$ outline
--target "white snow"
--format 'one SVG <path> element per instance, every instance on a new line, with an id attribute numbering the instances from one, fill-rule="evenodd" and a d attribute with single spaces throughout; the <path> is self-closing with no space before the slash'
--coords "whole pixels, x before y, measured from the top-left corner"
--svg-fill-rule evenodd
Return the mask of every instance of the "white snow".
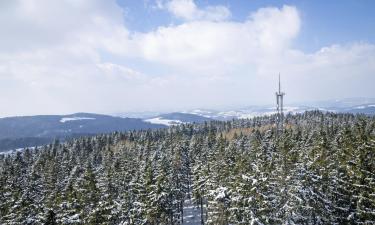
<path id="1" fill-rule="evenodd" d="M 225 187 L 220 187 L 215 190 L 211 192 L 213 193 L 210 194 L 214 195 L 214 197 L 215 201 L 219 201 L 225 199 L 227 197 L 226 190 L 227 192 L 227 188 Z"/>
<path id="2" fill-rule="evenodd" d="M 4 155 L 13 154 L 17 152 L 17 150 L 7 150 L 9 151 L 0 152 L 0 155 Z"/>
<path id="3" fill-rule="evenodd" d="M 260 112 L 254 111 L 250 111 L 244 110 L 242 111 L 234 111 L 220 112 L 219 111 L 218 116 L 225 117 L 233 117 L 241 119 L 250 119 L 259 116 L 267 115 L 271 115 L 277 113 L 274 111 Z"/>
<path id="4" fill-rule="evenodd" d="M 217 112 L 213 111 L 197 109 L 193 109 L 195 110 L 186 111 L 182 111 L 182 113 L 192 114 L 195 115 L 202 116 L 208 118 L 215 118 Z"/>
<path id="5" fill-rule="evenodd" d="M 70 216 L 66 218 L 63 218 L 62 220 L 63 222 L 68 224 L 79 223 L 81 222 L 80 216 L 79 214 L 75 214 Z"/>
<path id="6" fill-rule="evenodd" d="M 289 106 L 285 106 L 284 109 L 285 111 L 290 112 L 294 112 L 300 110 L 300 108 L 299 107 Z"/>
<path id="7" fill-rule="evenodd" d="M 239 116 L 236 116 L 240 119 L 249 119 L 259 116 L 267 116 L 265 115 L 269 116 L 276 113 L 277 112 L 272 111 L 270 112 L 256 112 L 244 114 L 239 114 Z"/>
<path id="8" fill-rule="evenodd" d="M 363 109 L 371 107 L 375 107 L 375 105 L 374 104 L 370 104 L 368 105 L 363 105 L 355 107 L 357 109 Z"/>
<path id="9" fill-rule="evenodd" d="M 60 122 L 63 123 L 71 121 L 82 120 L 94 120 L 97 118 L 83 117 L 63 117 L 65 118 L 61 118 Z"/>
<path id="10" fill-rule="evenodd" d="M 144 120 L 146 122 L 148 122 L 154 124 L 160 124 L 168 126 L 180 124 L 184 123 L 183 122 L 178 120 L 174 120 L 164 119 L 160 117 L 155 117 L 157 118 L 153 118 Z"/>
<path id="11" fill-rule="evenodd" d="M 206 110 L 196 109 L 194 110 L 186 113 L 197 114 L 195 115 L 209 114 L 213 112 Z"/>
<path id="12" fill-rule="evenodd" d="M 184 202 L 183 209 L 183 225 L 201 225 L 201 210 L 199 206 L 194 205 L 192 199 L 190 199 L 186 198 Z M 190 194 L 187 196 L 191 196 L 191 192 Z"/>
<path id="13" fill-rule="evenodd" d="M 0 152 L 0 156 L 1 155 L 16 154 L 18 152 L 25 151 L 23 150 L 28 149 L 32 150 L 35 149 L 35 145 L 34 147 L 28 147 L 20 148 L 9 150 L 2 152 Z"/>
<path id="14" fill-rule="evenodd" d="M 242 175 L 242 179 L 246 180 L 250 180 L 252 178 L 248 177 L 250 176 Z"/>
<path id="15" fill-rule="evenodd" d="M 208 118 L 217 119 L 230 119 L 234 118 L 243 119 L 249 119 L 260 116 L 270 116 L 276 113 L 276 107 L 272 106 L 266 106 L 262 107 L 250 107 L 241 109 L 220 111 L 214 110 L 213 111 L 207 110 L 197 109 L 184 112 L 187 113 L 203 116 Z M 327 109 L 323 108 L 310 107 L 292 106 L 284 106 L 284 113 L 286 114 L 290 113 L 291 114 L 296 114 L 305 112 L 305 111 L 318 109 L 322 111 L 328 111 Z M 328 110 L 331 111 L 333 110 Z"/>
<path id="16" fill-rule="evenodd" d="M 276 113 L 276 108 L 274 107 L 267 107 L 263 108 L 251 108 L 239 110 L 234 110 L 218 112 L 213 115 L 209 116 L 212 118 L 219 117 L 229 118 L 250 119 L 259 116 L 270 116 Z M 306 110 L 299 108 L 301 107 L 289 106 L 285 106 L 284 109 L 284 113 L 290 113 L 294 114 L 302 112 Z M 201 114 L 202 116 L 206 116 L 207 115 Z"/>

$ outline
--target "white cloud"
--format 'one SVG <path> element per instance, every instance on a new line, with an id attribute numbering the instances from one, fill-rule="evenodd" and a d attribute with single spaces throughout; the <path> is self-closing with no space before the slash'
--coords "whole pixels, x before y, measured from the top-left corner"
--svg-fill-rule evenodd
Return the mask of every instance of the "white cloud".
<path id="1" fill-rule="evenodd" d="M 104 74 L 105 76 L 109 76 L 115 80 L 116 81 L 118 81 L 118 78 L 121 78 L 125 80 L 139 81 L 143 81 L 145 79 L 145 75 L 144 75 L 138 71 L 136 71 L 130 68 L 120 65 L 108 62 L 106 63 L 101 63 L 97 64 L 98 69 L 100 70 L 99 72 L 100 74 Z"/>
<path id="2" fill-rule="evenodd" d="M 20 51 L 33 50 L 53 46 L 66 44 L 68 42 L 76 42 L 78 36 L 85 32 L 108 33 L 114 27 L 122 26 L 122 10 L 117 6 L 115 2 L 107 1 L 105 2 L 97 0 L 90 1 L 86 0 L 79 0 L 75 1 L 67 0 L 60 1 L 40 0 L 34 0 L 20 1 L 5 1 L 1 7 L 0 22 L 2 40 L 0 44 L 1 51 Z M 110 24 L 109 29 L 106 25 Z"/>
<path id="3" fill-rule="evenodd" d="M 360 43 L 326 46 L 314 53 L 307 54 L 300 50 L 292 48 L 293 40 L 297 38 L 300 31 L 301 19 L 297 8 L 290 6 L 263 8 L 249 14 L 248 18 L 241 22 L 229 21 L 230 13 L 220 13 L 219 6 L 211 6 L 201 9 L 192 1 L 185 1 L 186 6 L 180 8 L 171 6 L 172 2 L 160 2 L 159 7 L 172 7 L 170 11 L 176 16 L 187 21 L 177 25 L 161 26 L 149 32 L 138 32 L 130 31 L 123 25 L 123 11 L 114 1 L 72 0 L 59 1 L 41 0 L 20 1 L 0 2 L 0 32 L 2 39 L 0 43 L 0 104 L 6 106 L 0 115 L 28 114 L 67 113 L 80 111 L 99 112 L 103 113 L 138 110 L 169 110 L 199 107 L 215 107 L 227 105 L 246 105 L 273 102 L 274 83 L 276 74 L 281 71 L 287 95 L 286 101 L 306 100 L 353 96 L 374 96 L 372 85 L 375 81 L 375 45 L 368 43 Z"/>
<path id="4" fill-rule="evenodd" d="M 166 9 L 176 17 L 182 19 L 190 21 L 193 20 L 199 20 L 218 21 L 222 21 L 228 19 L 231 15 L 230 10 L 226 7 L 221 5 L 213 6 L 209 6 L 203 9 L 199 9 L 193 0 L 174 0 L 168 1 L 163 4 L 160 0 L 156 2 L 157 8 L 162 9 Z"/>
<path id="5" fill-rule="evenodd" d="M 234 22 L 224 21 L 222 22 L 200 21 L 187 22 L 177 26 L 159 27 L 155 32 L 137 34 L 135 38 L 139 43 L 140 49 L 146 59 L 168 64 L 189 65 L 193 63 L 197 66 L 201 64 L 224 63 L 234 64 L 246 62 L 252 62 L 256 61 L 261 57 L 266 57 L 277 54 L 289 46 L 290 41 L 294 39 L 298 33 L 300 25 L 300 21 L 296 7 L 285 6 L 281 9 L 273 8 L 268 8 L 262 9 L 251 15 L 248 20 L 241 22 Z"/>

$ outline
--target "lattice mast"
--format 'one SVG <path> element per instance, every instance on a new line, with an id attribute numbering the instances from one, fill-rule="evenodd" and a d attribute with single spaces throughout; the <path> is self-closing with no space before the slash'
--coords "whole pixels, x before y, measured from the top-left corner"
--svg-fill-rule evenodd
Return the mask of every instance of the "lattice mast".
<path id="1" fill-rule="evenodd" d="M 283 98 L 285 94 L 284 92 L 281 92 L 281 88 L 280 73 L 279 74 L 279 79 L 278 88 L 278 92 L 276 92 L 276 100 L 277 106 L 276 104 L 277 114 L 277 133 L 282 133 L 284 125 L 283 124 L 284 120 L 283 107 Z"/>

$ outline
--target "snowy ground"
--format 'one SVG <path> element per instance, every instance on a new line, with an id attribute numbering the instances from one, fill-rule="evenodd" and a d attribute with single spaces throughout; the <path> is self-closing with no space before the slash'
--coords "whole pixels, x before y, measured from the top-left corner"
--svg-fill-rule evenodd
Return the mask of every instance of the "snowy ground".
<path id="1" fill-rule="evenodd" d="M 184 211 L 183 214 L 184 214 L 183 219 L 183 225 L 201 225 L 201 215 L 200 208 L 194 205 L 191 199 L 185 199 L 183 210 Z"/>
<path id="2" fill-rule="evenodd" d="M 62 123 L 69 122 L 69 121 L 84 120 L 95 120 L 95 118 L 83 117 L 63 117 L 65 118 L 61 118 L 60 121 Z"/>
<path id="3" fill-rule="evenodd" d="M 154 124 L 160 124 L 168 126 L 181 124 L 182 122 L 178 120 L 174 120 L 164 119 L 160 117 L 156 117 L 158 118 L 154 118 L 143 120 L 146 122 L 148 122 Z"/>

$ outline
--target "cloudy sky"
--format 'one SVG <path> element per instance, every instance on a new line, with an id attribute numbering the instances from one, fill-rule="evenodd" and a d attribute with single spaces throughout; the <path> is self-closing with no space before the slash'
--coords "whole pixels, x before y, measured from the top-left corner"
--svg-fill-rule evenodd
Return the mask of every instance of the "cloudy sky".
<path id="1" fill-rule="evenodd" d="M 0 0 L 0 116 L 43 114 L 58 114 L 80 112 L 112 113 L 134 111 L 168 111 L 198 108 L 210 108 L 235 107 L 273 103 L 276 88 L 277 74 L 281 73 L 287 103 L 351 97 L 375 97 L 375 1 L 364 1 L 277 1 L 249 0 L 245 1 L 213 0 L 117 0 Z"/>

